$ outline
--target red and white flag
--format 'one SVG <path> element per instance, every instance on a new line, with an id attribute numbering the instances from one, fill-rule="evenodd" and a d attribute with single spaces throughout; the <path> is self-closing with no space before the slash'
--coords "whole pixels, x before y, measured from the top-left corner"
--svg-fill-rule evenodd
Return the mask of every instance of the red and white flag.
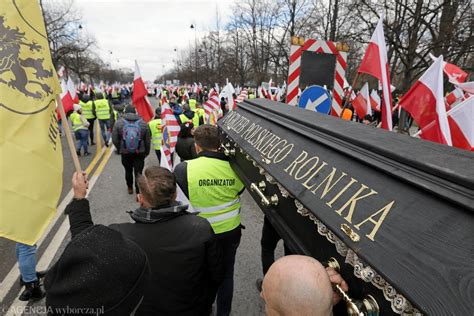
<path id="1" fill-rule="evenodd" d="M 372 115 L 372 110 L 370 105 L 368 84 L 367 81 L 359 92 L 357 96 L 352 102 L 352 104 L 359 118 L 362 119 L 367 115 Z"/>
<path id="2" fill-rule="evenodd" d="M 457 106 L 452 109 L 447 113 L 449 126 L 451 133 L 452 143 L 454 147 L 460 148 L 472 151 L 474 151 L 474 96 L 472 96 L 465 100 Z M 443 138 L 437 127 L 436 129 L 437 122 L 433 121 L 421 130 L 418 134 L 421 138 L 439 143 L 443 143 Z"/>
<path id="3" fill-rule="evenodd" d="M 371 108 L 375 111 L 380 111 L 381 100 L 380 97 L 375 89 L 374 88 L 371 92 L 370 97 L 370 102 Z"/>
<path id="4" fill-rule="evenodd" d="M 220 108 L 220 100 L 218 94 L 215 92 L 210 95 L 210 96 L 208 100 L 203 104 L 203 108 L 205 112 L 206 116 L 206 122 L 211 125 L 212 118 L 216 119 L 218 115 Z"/>
<path id="5" fill-rule="evenodd" d="M 447 94 L 445 98 L 446 104 L 448 110 L 450 109 L 457 104 L 461 102 L 464 98 L 464 91 L 458 87 L 452 91 L 448 94 Z"/>
<path id="6" fill-rule="evenodd" d="M 135 61 L 135 69 L 133 85 L 132 103 L 133 103 L 136 109 L 138 114 L 143 118 L 145 122 L 148 122 L 154 117 L 152 108 L 150 103 L 147 98 L 148 93 L 140 73 L 139 67 L 137 61 Z"/>
<path id="7" fill-rule="evenodd" d="M 458 84 L 457 83 L 457 87 L 461 88 L 461 89 L 467 93 L 471 94 L 469 95 L 474 95 L 474 81 L 470 81 L 472 82 L 466 82 Z"/>
<path id="8" fill-rule="evenodd" d="M 73 100 L 74 103 L 79 103 L 79 99 L 76 88 L 73 81 L 72 80 L 70 76 L 67 81 L 67 87 L 72 100 Z"/>
<path id="9" fill-rule="evenodd" d="M 62 103 L 65 113 L 69 113 L 68 112 L 73 110 L 73 108 L 74 102 L 68 89 L 68 87 L 67 83 L 64 78 L 61 78 L 61 85 L 62 91 L 60 95 Z"/>
<path id="10" fill-rule="evenodd" d="M 441 143 L 452 146 L 450 131 L 446 113 L 446 108 L 443 93 L 443 58 L 441 55 L 417 81 L 407 93 L 403 96 L 399 102 L 400 106 L 410 113 L 413 118 L 420 128 L 424 128 L 430 123 L 434 121 L 437 132 L 443 138 Z"/>
<path id="11" fill-rule="evenodd" d="M 389 68 L 386 47 L 383 30 L 383 17 L 381 17 L 378 23 L 370 41 L 366 52 L 359 68 L 358 72 L 368 74 L 378 79 L 382 85 L 382 105 L 381 109 L 382 115 L 382 128 L 389 130 L 392 130 L 392 100 L 390 78 Z"/>
<path id="12" fill-rule="evenodd" d="M 245 88 L 243 88 L 240 93 L 236 100 L 236 101 L 240 103 L 241 102 L 242 102 L 246 99 L 248 98 L 248 90 Z"/>
<path id="13" fill-rule="evenodd" d="M 164 102 L 161 107 L 161 118 L 162 140 L 162 149 L 165 156 L 171 171 L 173 168 L 172 156 L 174 152 L 177 141 L 177 138 L 180 130 L 180 126 L 173 112 L 168 103 Z"/>
<path id="14" fill-rule="evenodd" d="M 261 86 L 260 86 L 258 90 L 259 96 L 261 98 L 272 99 L 270 94 L 268 92 L 265 87 Z"/>
<path id="15" fill-rule="evenodd" d="M 457 84 L 462 83 L 467 79 L 468 73 L 467 73 L 457 66 L 453 64 L 447 62 L 443 62 L 443 69 L 444 73 L 448 76 L 450 82 L 454 84 Z M 437 60 L 436 59 L 436 57 L 430 53 L 430 56 L 433 61 Z"/>

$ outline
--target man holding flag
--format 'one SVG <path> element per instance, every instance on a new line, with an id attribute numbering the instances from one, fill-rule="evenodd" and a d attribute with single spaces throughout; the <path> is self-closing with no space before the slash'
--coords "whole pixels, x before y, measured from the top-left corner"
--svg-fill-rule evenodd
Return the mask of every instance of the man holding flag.
<path id="1" fill-rule="evenodd" d="M 0 75 L 0 154 L 1 158 L 0 171 L 0 236 L 18 242 L 16 253 L 21 275 L 21 280 L 25 285 L 25 290 L 20 296 L 20 300 L 38 299 L 45 295 L 40 286 L 35 269 L 36 263 L 36 243 L 41 237 L 54 215 L 62 186 L 62 152 L 56 112 L 56 99 L 61 90 L 52 62 L 44 24 L 38 1 L 17 0 L 17 1 L 2 1 L 0 8 L 0 41 L 3 47 L 0 57 L 1 70 Z M 22 61 L 29 59 L 34 62 L 32 66 L 25 65 Z M 39 71 L 43 76 L 37 76 Z"/>

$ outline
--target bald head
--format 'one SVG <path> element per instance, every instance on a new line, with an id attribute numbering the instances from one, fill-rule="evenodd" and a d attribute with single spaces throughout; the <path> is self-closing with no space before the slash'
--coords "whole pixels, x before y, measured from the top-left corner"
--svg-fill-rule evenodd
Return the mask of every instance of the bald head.
<path id="1" fill-rule="evenodd" d="M 327 273 L 325 269 L 318 261 L 311 257 L 295 255 L 283 257 L 276 261 L 270 268 L 265 276 L 262 287 L 262 296 L 266 304 L 266 313 L 268 316 L 279 315 L 283 316 L 296 315 L 326 316 L 332 314 L 332 300 L 333 294 L 331 284 Z"/>

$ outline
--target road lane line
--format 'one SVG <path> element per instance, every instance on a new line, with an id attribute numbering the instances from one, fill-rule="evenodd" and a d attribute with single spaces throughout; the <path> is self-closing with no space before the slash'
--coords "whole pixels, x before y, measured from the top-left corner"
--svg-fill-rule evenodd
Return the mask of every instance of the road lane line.
<path id="1" fill-rule="evenodd" d="M 67 217 L 65 217 L 60 227 L 53 238 L 37 264 L 38 270 L 44 270 L 48 268 L 62 243 L 66 236 L 69 230 L 69 221 Z M 93 188 L 104 169 L 113 152 L 114 146 L 106 148 L 104 157 L 91 178 L 89 182 L 89 188 L 86 197 L 88 197 Z M 28 302 L 18 300 L 18 295 L 7 310 L 6 316 L 22 315 L 22 313 L 16 313 L 20 312 L 25 309 L 23 307 L 27 306 Z"/>
<path id="2" fill-rule="evenodd" d="M 44 233 L 37 243 L 37 249 L 41 246 L 45 239 L 56 224 L 59 218 L 63 213 L 65 208 L 69 203 L 73 197 L 73 193 L 72 188 L 58 206 L 56 212 L 55 217 L 51 221 Z M 19 272 L 18 263 L 16 262 L 4 279 L 0 284 L 0 302 L 2 302 L 12 287 L 14 283 L 18 280 L 19 276 Z M 104 146 L 100 150 L 96 151 L 96 154 L 94 158 L 88 166 L 85 171 L 88 174 L 90 174 L 99 160 L 103 157 L 106 151 Z"/>

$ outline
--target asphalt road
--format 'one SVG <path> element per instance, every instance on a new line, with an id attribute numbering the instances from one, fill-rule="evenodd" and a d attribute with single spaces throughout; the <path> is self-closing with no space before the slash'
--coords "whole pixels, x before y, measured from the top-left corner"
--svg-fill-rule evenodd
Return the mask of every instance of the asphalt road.
<path id="1" fill-rule="evenodd" d="M 255 280 L 261 276 L 260 249 L 260 239 L 263 222 L 262 212 L 247 192 L 242 195 L 242 223 L 246 226 L 237 255 L 235 270 L 235 283 L 232 315 L 264 315 L 264 306 L 255 285 Z M 102 159 L 103 169 L 89 193 L 89 197 L 94 223 L 107 225 L 120 222 L 131 221 L 129 216 L 126 212 L 137 207 L 135 196 L 127 194 L 123 168 L 120 161 L 120 157 L 114 153 L 106 151 Z M 0 238 L 0 280 L 3 280 L 0 289 L 0 315 L 43 315 L 41 308 L 44 304 L 44 300 L 26 306 L 23 302 L 16 300 L 21 289 L 18 283 L 19 272 L 15 267 L 15 258 L 14 243 Z M 62 214 L 53 228 L 39 248 L 38 255 L 38 267 L 43 268 L 51 266 L 57 259 L 63 251 L 70 239 L 68 231 L 68 221 Z M 63 191 L 60 201 L 64 199 L 71 187 L 70 180 L 73 170 L 73 164 L 63 138 L 64 166 Z M 146 166 L 159 164 L 155 156 L 153 152 L 146 158 Z M 86 157 L 81 157 L 81 163 L 84 169 L 92 161 L 93 155 Z M 277 257 L 282 255 L 281 243 L 277 250 Z M 101 169 L 101 161 L 96 165 L 96 169 Z M 152 99 L 152 103 L 156 105 L 156 100 Z"/>

